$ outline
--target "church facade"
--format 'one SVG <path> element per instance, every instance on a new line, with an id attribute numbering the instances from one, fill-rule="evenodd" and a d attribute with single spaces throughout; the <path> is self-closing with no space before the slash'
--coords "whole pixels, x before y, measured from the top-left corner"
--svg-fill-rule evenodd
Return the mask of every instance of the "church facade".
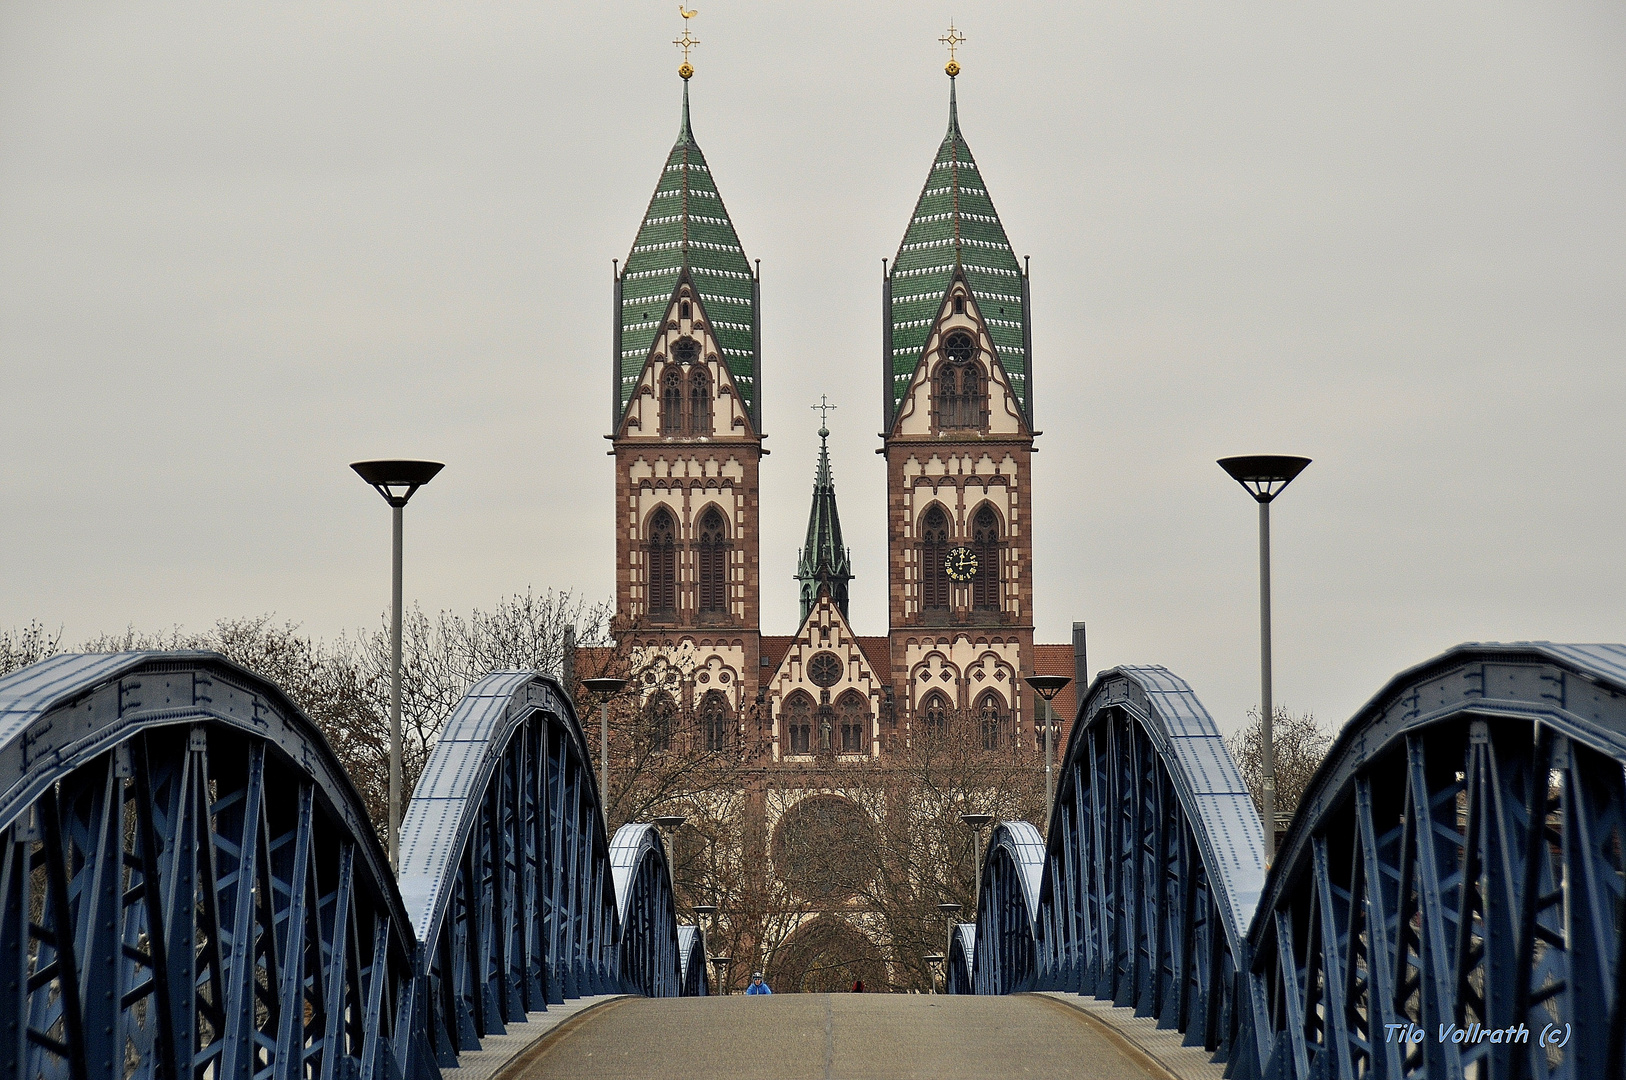
<path id="1" fill-rule="evenodd" d="M 691 127 L 687 75 L 680 127 L 627 259 L 614 276 L 611 440 L 615 474 L 616 633 L 636 656 L 666 656 L 678 672 L 676 681 L 634 688 L 644 708 L 690 717 L 707 747 L 739 746 L 753 764 L 749 848 L 767 855 L 776 824 L 802 798 L 844 798 L 884 774 L 889 758 L 916 738 L 967 717 L 981 749 L 1041 745 L 1039 703 L 1023 679 L 1037 672 L 1080 677 L 1083 658 L 1073 643 L 1037 646 L 1034 638 L 1031 306 L 1026 265 L 1017 259 L 960 126 L 951 63 L 948 127 L 883 281 L 879 381 L 886 479 L 888 624 L 884 634 L 861 635 L 848 618 L 854 571 L 843 539 L 823 427 L 805 543 L 798 558 L 799 625 L 792 634 L 765 634 L 761 623 L 762 393 L 772 374 L 758 319 L 761 274 L 749 260 Z M 1073 711 L 1071 686 L 1056 702 L 1059 755 Z M 847 913 L 862 933 L 863 913 Z"/>

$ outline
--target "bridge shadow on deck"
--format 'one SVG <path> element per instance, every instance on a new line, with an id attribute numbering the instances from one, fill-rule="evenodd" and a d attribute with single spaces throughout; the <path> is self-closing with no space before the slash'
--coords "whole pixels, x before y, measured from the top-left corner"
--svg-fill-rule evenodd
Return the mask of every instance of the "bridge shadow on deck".
<path id="1" fill-rule="evenodd" d="M 765 998 L 729 997 L 652 999 L 628 998 L 602 1005 L 563 1027 L 505 1070 L 503 1080 L 717 1078 L 732 1080 L 908 1080 L 999 1080 L 1009 1077 L 1077 1078 L 1081 1080 L 1130 1080 L 1168 1076 L 1071 1007 L 1040 996 L 967 997 L 919 995 L 783 994 Z"/>

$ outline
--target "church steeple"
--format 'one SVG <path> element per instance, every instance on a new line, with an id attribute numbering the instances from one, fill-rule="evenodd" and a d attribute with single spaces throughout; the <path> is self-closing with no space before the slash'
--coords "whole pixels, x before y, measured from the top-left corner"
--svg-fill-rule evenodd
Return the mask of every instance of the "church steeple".
<path id="1" fill-rule="evenodd" d="M 959 125 L 956 88 L 959 63 L 950 59 L 949 124 L 887 278 L 885 319 L 889 338 L 886 358 L 888 427 L 908 388 L 955 275 L 963 273 L 972 297 L 984 317 L 989 336 L 1025 417 L 1032 417 L 1028 388 L 1027 276 L 1013 250 Z"/>
<path id="2" fill-rule="evenodd" d="M 615 332 L 617 420 L 625 411 L 682 277 L 689 279 L 753 427 L 760 432 L 760 354 L 757 320 L 758 277 L 748 260 L 693 131 L 690 118 L 689 77 L 684 76 L 679 134 L 666 162 L 625 265 L 617 277 Z"/>
<path id="3" fill-rule="evenodd" d="M 805 545 L 799 555 L 797 578 L 800 583 L 800 621 L 805 622 L 821 591 L 827 590 L 844 618 L 848 617 L 849 583 L 852 579 L 850 552 L 843 545 L 827 443 L 829 429 L 821 422 L 819 433 L 821 444 Z M 814 407 L 822 410 L 834 407 L 822 404 Z"/>

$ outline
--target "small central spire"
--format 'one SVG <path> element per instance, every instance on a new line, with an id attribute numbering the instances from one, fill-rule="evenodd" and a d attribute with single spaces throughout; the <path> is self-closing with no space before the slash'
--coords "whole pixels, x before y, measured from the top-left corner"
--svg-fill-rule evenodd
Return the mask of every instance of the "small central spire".
<path id="1" fill-rule="evenodd" d="M 844 617 L 848 616 L 848 584 L 853 578 L 850 553 L 843 545 L 828 449 L 827 413 L 837 407 L 821 394 L 821 402 L 811 408 L 821 412 L 820 448 L 805 546 L 800 553 L 796 577 L 800 581 L 801 620 L 803 624 L 822 593 L 828 592 Z"/>

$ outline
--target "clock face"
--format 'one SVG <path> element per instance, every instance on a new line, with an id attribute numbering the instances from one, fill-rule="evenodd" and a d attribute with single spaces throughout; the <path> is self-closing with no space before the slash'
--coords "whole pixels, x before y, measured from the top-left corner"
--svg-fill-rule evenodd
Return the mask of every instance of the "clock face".
<path id="1" fill-rule="evenodd" d="M 945 559 L 945 571 L 952 580 L 959 582 L 968 582 L 976 575 L 979 565 L 977 555 L 969 547 L 957 546 L 948 552 Z"/>

